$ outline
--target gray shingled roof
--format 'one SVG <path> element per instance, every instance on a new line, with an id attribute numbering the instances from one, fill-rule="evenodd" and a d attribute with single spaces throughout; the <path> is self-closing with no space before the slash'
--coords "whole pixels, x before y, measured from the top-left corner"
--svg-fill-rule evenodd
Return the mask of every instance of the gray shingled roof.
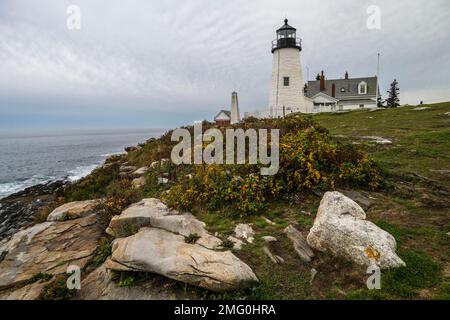
<path id="1" fill-rule="evenodd" d="M 359 98 L 376 95 L 376 89 L 377 77 L 367 77 L 363 78 L 343 79 L 335 79 L 325 80 L 325 89 L 324 93 L 332 97 L 332 88 L 333 82 L 336 87 L 335 94 L 335 98 L 340 99 L 344 99 L 352 97 L 359 97 Z M 308 81 L 308 87 L 307 91 L 306 96 L 311 98 L 315 95 L 320 92 L 320 81 Z M 367 95 L 359 95 L 358 90 L 358 84 L 363 81 L 366 82 L 368 87 Z M 341 92 L 341 88 L 345 88 L 345 92 Z"/>
<path id="2" fill-rule="evenodd" d="M 218 112 L 218 113 L 214 118 L 214 120 L 216 120 L 218 116 L 222 113 L 225 113 L 231 120 L 231 111 L 226 110 L 222 110 Z"/>

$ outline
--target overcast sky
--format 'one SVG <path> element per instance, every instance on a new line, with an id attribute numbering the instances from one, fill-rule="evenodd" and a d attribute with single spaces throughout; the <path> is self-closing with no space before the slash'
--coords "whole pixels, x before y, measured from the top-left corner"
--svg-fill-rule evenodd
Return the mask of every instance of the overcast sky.
<path id="1" fill-rule="evenodd" d="M 381 51 L 381 90 L 384 95 L 394 77 L 399 81 L 402 103 L 416 104 L 421 100 L 428 102 L 450 101 L 450 0 L 399 0 L 395 1 L 327 0 L 279 0 L 275 1 L 263 0 L 174 0 L 168 1 L 124 0 L 0 0 L 0 128 L 42 127 L 171 127 L 203 119 L 212 119 L 219 109 L 229 108 L 233 89 L 239 92 L 241 113 L 268 107 L 272 59 L 270 43 L 286 15 L 303 41 L 302 62 L 305 79 L 308 66 L 311 80 L 323 68 L 328 78 L 341 78 L 347 69 L 351 77 L 372 76 L 376 74 L 376 54 Z M 81 30 L 69 30 L 66 25 L 68 6 L 74 4 L 81 8 Z M 369 30 L 366 25 L 368 15 L 366 11 L 369 5 L 378 5 L 381 10 L 381 30 Z"/>

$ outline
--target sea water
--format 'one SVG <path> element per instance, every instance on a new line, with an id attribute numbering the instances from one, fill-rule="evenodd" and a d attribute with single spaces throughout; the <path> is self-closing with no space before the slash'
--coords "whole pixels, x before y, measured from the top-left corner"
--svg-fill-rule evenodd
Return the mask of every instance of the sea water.
<path id="1" fill-rule="evenodd" d="M 70 181 L 76 181 L 87 175 L 104 161 L 107 156 L 124 152 L 124 147 L 139 144 L 152 137 L 158 137 L 168 130 L 162 129 L 97 129 L 41 130 L 0 130 L 0 199 L 14 193 L 34 185 L 61 179 L 66 179 Z"/>

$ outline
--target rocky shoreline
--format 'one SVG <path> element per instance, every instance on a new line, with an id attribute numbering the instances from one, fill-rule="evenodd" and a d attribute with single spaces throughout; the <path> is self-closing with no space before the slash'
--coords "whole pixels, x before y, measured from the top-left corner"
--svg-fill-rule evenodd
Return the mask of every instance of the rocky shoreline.
<path id="1" fill-rule="evenodd" d="M 33 217 L 39 209 L 49 205 L 53 203 L 57 197 L 58 191 L 70 185 L 71 182 L 63 180 L 59 180 L 43 184 L 32 186 L 2 199 L 0 199 L 0 240 L 5 238 L 15 233 L 24 227 L 30 226 L 33 222 Z"/>
<path id="2" fill-rule="evenodd" d="M 237 224 L 232 235 L 207 232 L 205 223 L 189 212 L 179 212 L 168 208 L 162 200 L 155 198 L 146 198 L 132 204 L 110 219 L 107 228 L 101 223 L 107 206 L 107 199 L 95 199 L 59 204 L 58 197 L 74 183 L 66 181 L 57 181 L 34 186 L 0 200 L 0 299 L 44 299 L 48 293 L 53 300 L 52 288 L 60 286 L 67 294 L 57 299 L 172 299 L 180 294 L 179 290 L 169 290 L 172 280 L 216 293 L 231 292 L 252 288 L 260 281 L 252 265 L 240 259 L 238 253 L 246 245 L 251 245 L 255 240 L 256 233 L 250 224 Z M 382 268 L 398 268 L 405 264 L 396 254 L 396 241 L 391 235 L 366 220 L 365 212 L 357 203 L 339 192 L 326 192 L 322 197 L 317 216 L 306 238 L 291 224 L 283 231 L 303 264 L 311 264 L 318 251 L 328 252 L 363 266 L 374 264 Z M 140 168 L 123 163 L 123 159 L 109 159 L 104 166 L 118 165 L 118 175 L 121 179 L 132 180 L 132 189 L 139 189 L 146 181 L 148 174 L 155 173 L 167 162 L 165 158 Z M 75 266 L 89 276 L 82 279 L 79 292 L 68 293 L 64 275 L 70 266 Z M 270 243 L 279 241 L 276 237 L 264 236 L 262 244 L 263 253 L 276 265 L 285 263 L 286 255 L 280 256 Z M 143 283 L 127 286 L 129 279 L 113 280 L 118 276 L 128 273 L 147 274 L 146 279 Z M 40 210 L 46 207 L 52 209 L 43 221 L 39 220 Z M 107 248 L 106 256 L 99 261 L 98 255 Z"/>

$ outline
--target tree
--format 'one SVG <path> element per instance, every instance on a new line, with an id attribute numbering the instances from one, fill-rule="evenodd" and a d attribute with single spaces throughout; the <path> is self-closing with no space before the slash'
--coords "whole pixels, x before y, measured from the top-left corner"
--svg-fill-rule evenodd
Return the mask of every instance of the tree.
<path id="1" fill-rule="evenodd" d="M 377 101 L 377 107 L 380 108 L 386 108 L 385 101 L 383 100 L 381 95 L 379 95 Z"/>
<path id="2" fill-rule="evenodd" d="M 399 106 L 400 106 L 399 93 L 398 83 L 396 79 L 394 79 L 390 86 L 390 90 L 388 92 L 389 96 L 387 100 L 386 101 L 386 107 L 389 108 L 395 108 Z"/>
<path id="3" fill-rule="evenodd" d="M 316 77 L 316 80 L 319 81 L 321 80 L 321 75 L 318 73 Z"/>

